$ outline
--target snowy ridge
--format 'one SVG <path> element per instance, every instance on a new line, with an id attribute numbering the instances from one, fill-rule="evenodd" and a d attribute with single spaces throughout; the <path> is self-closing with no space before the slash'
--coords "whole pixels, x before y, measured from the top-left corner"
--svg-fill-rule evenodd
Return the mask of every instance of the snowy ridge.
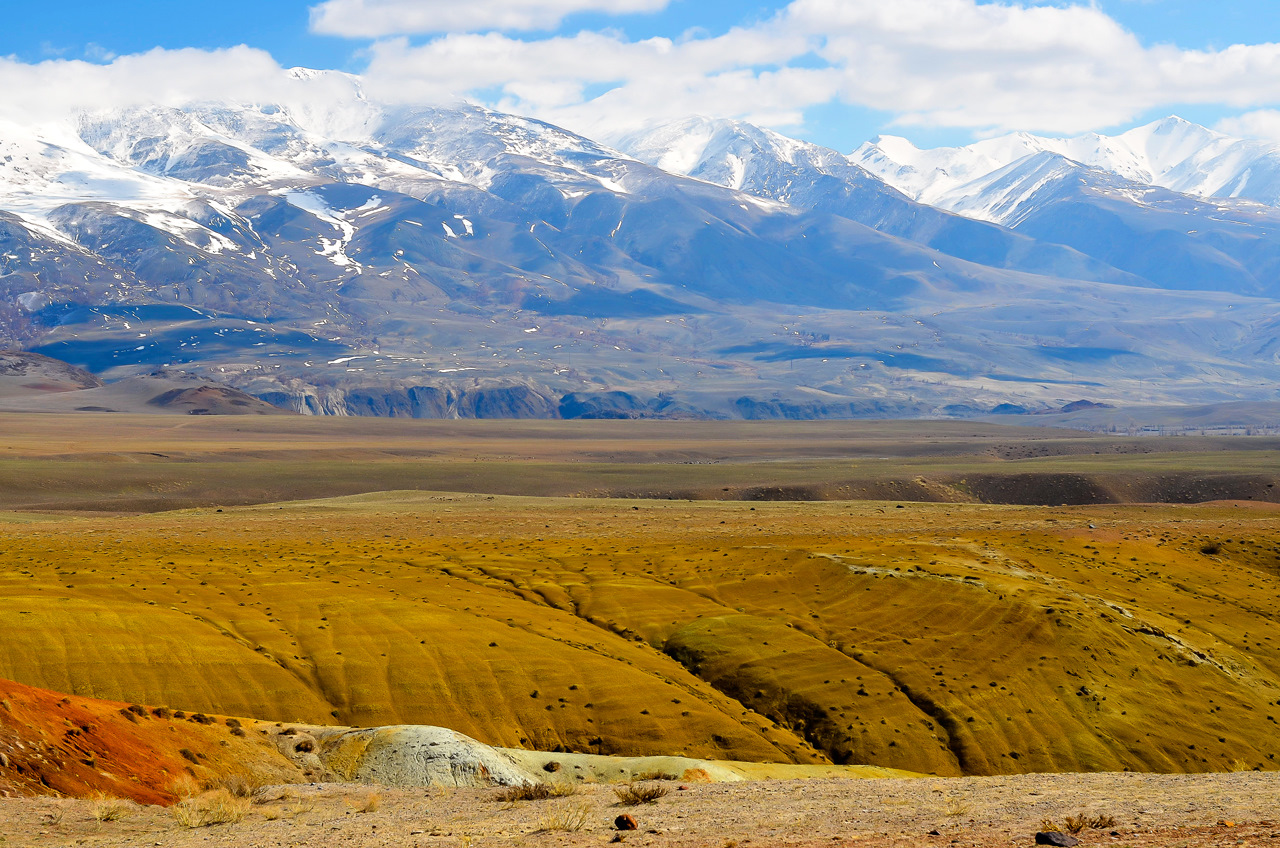
<path id="1" fill-rule="evenodd" d="M 834 150 L 786 137 L 776 132 L 740 121 L 691 117 L 621 137 L 616 143 L 619 148 L 639 160 L 668 172 L 688 176 L 728 188 L 787 203 L 817 176 L 832 176 L 854 184 L 879 183 Z"/>
<path id="2" fill-rule="evenodd" d="M 1113 137 L 1092 133 L 1073 138 L 1050 138 L 1017 133 L 958 148 L 919 149 L 904 139 L 888 136 L 863 144 L 849 159 L 914 198 L 960 212 L 960 198 L 976 195 L 995 173 L 1035 154 L 1050 153 L 1128 180 L 1197 196 L 1243 199 L 1280 207 L 1280 143 L 1232 138 L 1173 116 Z"/>

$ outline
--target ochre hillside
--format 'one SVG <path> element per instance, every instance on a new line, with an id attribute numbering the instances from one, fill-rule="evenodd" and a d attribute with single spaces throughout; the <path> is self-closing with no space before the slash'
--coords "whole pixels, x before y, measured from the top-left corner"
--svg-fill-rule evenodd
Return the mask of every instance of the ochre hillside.
<path id="1" fill-rule="evenodd" d="M 0 525 L 0 676 L 77 695 L 262 719 L 363 726 L 412 723 L 451 727 L 490 744 L 624 754 L 675 753 L 721 759 L 866 763 L 941 774 L 1084 770 L 1196 771 L 1275 767 L 1280 747 L 1280 634 L 1273 605 L 1280 583 L 1280 511 L 1262 504 L 1058 508 L 878 503 L 769 504 L 613 501 L 393 493 L 317 502 L 137 516 L 43 520 L 31 515 Z"/>

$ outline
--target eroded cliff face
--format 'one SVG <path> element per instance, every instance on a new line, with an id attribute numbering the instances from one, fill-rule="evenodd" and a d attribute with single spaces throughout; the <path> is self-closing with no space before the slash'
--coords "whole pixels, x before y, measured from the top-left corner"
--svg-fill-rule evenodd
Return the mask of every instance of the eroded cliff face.
<path id="1" fill-rule="evenodd" d="M 558 399 L 525 385 L 491 386 L 461 389 L 449 387 L 415 385 L 403 386 L 319 387 L 299 382 L 278 389 L 257 393 L 257 397 L 278 407 L 309 415 L 430 419 L 490 418 L 499 419 L 554 419 L 560 417 Z"/>

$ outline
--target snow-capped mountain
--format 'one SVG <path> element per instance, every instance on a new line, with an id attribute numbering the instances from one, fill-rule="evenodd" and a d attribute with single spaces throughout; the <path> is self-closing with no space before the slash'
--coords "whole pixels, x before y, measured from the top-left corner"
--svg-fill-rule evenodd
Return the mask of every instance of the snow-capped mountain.
<path id="1" fill-rule="evenodd" d="M 370 103 L 353 77 L 299 71 L 299 85 L 323 85 L 323 95 L 288 103 L 211 103 L 81 114 L 55 126 L 0 126 L 0 334 L 14 343 L 117 377 L 165 365 L 185 368 L 300 409 L 343 414 L 840 416 L 937 414 L 1014 402 L 1035 407 L 1078 399 L 1197 400 L 1270 396 L 1277 357 L 1274 283 L 1260 283 L 1273 255 L 1269 218 L 1245 219 L 1230 210 L 1190 210 L 1179 193 L 1160 195 L 1058 156 L 1043 163 L 1036 189 L 1009 173 L 989 181 L 986 191 L 1015 193 L 1025 213 L 1010 227 L 923 205 L 838 153 L 740 123 L 694 120 L 617 141 L 628 153 L 538 121 L 466 105 L 402 108 Z M 1150 237 L 1144 265 L 1133 249 L 1072 237 L 1057 212 L 1080 221 L 1120 201 L 1126 237 Z M 1212 235 L 1162 241 L 1167 219 Z M 1196 257 L 1187 274 L 1162 276 L 1161 258 Z"/>
<path id="2" fill-rule="evenodd" d="M 1017 134 L 953 150 L 920 151 L 901 139 L 881 139 L 883 147 L 865 146 L 852 158 L 739 122 L 690 119 L 622 139 L 619 145 L 638 158 L 697 177 L 805 208 L 832 212 L 984 264 L 1071 277 L 1165 288 L 1229 291 L 1246 294 L 1280 295 L 1280 241 L 1266 235 L 1280 230 L 1280 210 L 1230 199 L 1208 199 L 1139 181 L 1128 175 L 1183 174 L 1207 147 L 1221 147 L 1224 137 L 1174 118 L 1112 139 L 1096 136 L 1054 141 Z M 865 168 L 878 169 L 906 193 L 927 199 L 933 206 L 913 202 L 904 194 L 889 192 Z M 1237 149 L 1266 145 L 1241 142 Z M 899 158 L 890 167 L 887 150 Z M 865 155 L 864 167 L 850 162 Z"/>
<path id="3" fill-rule="evenodd" d="M 973 184 L 1034 155 L 1048 153 L 1113 174 L 1134 183 L 1155 186 L 1200 197 L 1242 199 L 1274 206 L 1280 205 L 1280 143 L 1232 138 L 1176 117 L 1171 117 L 1111 137 L 1092 133 L 1072 138 L 1049 138 L 1020 133 L 986 140 L 964 147 L 921 150 L 902 137 L 882 136 L 861 146 L 848 158 L 918 201 L 955 209 L 958 199 L 975 194 Z"/>

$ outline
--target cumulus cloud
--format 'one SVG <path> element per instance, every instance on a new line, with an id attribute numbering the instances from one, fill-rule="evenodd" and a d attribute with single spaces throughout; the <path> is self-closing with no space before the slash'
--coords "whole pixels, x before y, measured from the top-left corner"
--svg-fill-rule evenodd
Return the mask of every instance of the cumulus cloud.
<path id="1" fill-rule="evenodd" d="M 619 133 L 641 122 L 695 113 L 759 119 L 774 126 L 795 124 L 806 108 L 836 101 L 895 114 L 898 124 L 972 129 L 980 133 L 1017 129 L 1065 133 L 1114 126 L 1164 104 L 1211 103 L 1251 109 L 1280 103 L 1280 44 L 1239 45 L 1216 51 L 1183 50 L 1169 46 L 1148 47 L 1095 5 L 1042 5 L 943 0 L 794 0 L 772 19 L 716 36 L 631 41 L 617 34 L 589 33 L 530 40 L 497 34 L 444 36 L 418 46 L 401 39 L 374 44 L 366 78 L 377 91 L 428 97 L 472 94 L 495 106 L 559 122 L 580 131 Z"/>
<path id="2" fill-rule="evenodd" d="M 311 25 L 314 32 L 339 36 L 372 38 L 396 35 L 487 31 L 492 30 L 518 31 L 554 29 L 568 15 L 579 12 L 599 12 L 613 14 L 657 12 L 666 7 L 671 0 L 474 0 L 425 2 L 421 0 L 327 0 L 311 8 Z"/>
<path id="3" fill-rule="evenodd" d="M 176 107 L 205 102 L 226 102 L 249 105 L 266 104 L 286 106 L 301 125 L 339 137 L 359 137 L 362 128 L 375 118 L 373 107 L 361 100 L 359 78 L 336 72 L 302 72 L 282 68 L 268 52 L 243 46 L 223 50 L 159 49 L 115 58 L 106 63 L 56 59 L 29 65 L 11 58 L 0 58 L 0 89 L 7 93 L 0 101 L 0 119 L 23 124 L 60 123 L 80 112 L 138 107 Z"/>
<path id="4" fill-rule="evenodd" d="M 1280 142 L 1280 110 L 1269 109 L 1250 112 L 1220 121 L 1214 128 L 1227 135 L 1257 138 Z"/>
<path id="5" fill-rule="evenodd" d="M 465 97 L 499 109 L 540 118 L 607 141 L 647 123 L 694 114 L 741 118 L 772 127 L 798 128 L 811 107 L 835 103 L 880 110 L 902 125 L 965 128 L 981 134 L 1017 129 L 1065 134 L 1117 126 L 1155 109 L 1190 104 L 1217 104 L 1248 113 L 1221 128 L 1242 135 L 1280 136 L 1280 44 L 1256 44 L 1201 51 L 1146 45 L 1096 6 L 959 0 L 794 0 L 771 18 L 718 33 L 634 40 L 612 30 L 520 39 L 500 32 L 446 34 L 417 43 L 404 36 L 375 41 L 367 50 L 368 65 L 360 80 L 335 72 L 303 75 L 281 68 L 267 52 L 244 47 L 222 50 L 157 50 L 96 63 L 56 59 L 32 65 L 0 58 L 0 115 L 19 119 L 104 106 L 171 105 L 207 100 L 286 104 L 299 120 L 341 137 L 359 135 L 377 115 L 376 104 L 437 103 Z M 584 9 L 658 8 L 666 0 L 522 0 L 503 3 L 474 0 L 475 14 L 557 14 Z M 318 10 L 346 8 L 391 9 L 398 0 L 331 0 Z"/>
<path id="6" fill-rule="evenodd" d="M 830 69 L 787 68 L 785 62 L 809 49 L 806 37 L 763 33 L 756 30 L 734 30 L 723 36 L 678 41 L 662 38 L 631 42 L 616 34 L 587 33 L 527 42 L 497 34 L 448 36 L 416 48 L 403 39 L 377 43 L 364 78 L 370 95 L 382 101 L 435 101 L 487 90 L 497 93 L 490 102 L 497 108 L 565 123 L 580 131 L 613 131 L 658 118 L 700 113 L 747 116 L 773 123 L 798 123 L 803 105 L 835 96 L 837 77 Z M 761 70 L 759 64 L 773 64 L 773 69 Z"/>

